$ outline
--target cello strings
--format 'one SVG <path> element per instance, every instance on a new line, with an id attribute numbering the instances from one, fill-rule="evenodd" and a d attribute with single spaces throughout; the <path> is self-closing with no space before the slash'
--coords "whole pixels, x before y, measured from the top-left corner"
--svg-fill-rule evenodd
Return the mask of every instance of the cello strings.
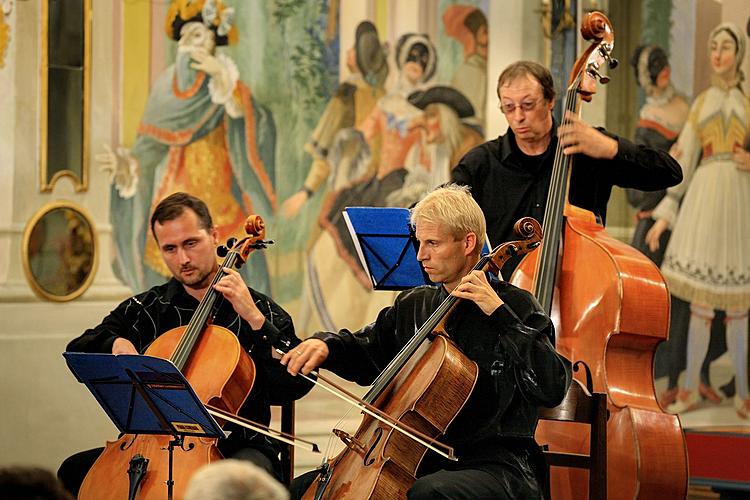
<path id="1" fill-rule="evenodd" d="M 414 434 L 419 432 L 414 430 L 409 431 L 403 428 L 406 424 L 399 422 L 386 413 L 378 414 L 348 394 L 340 388 L 334 389 L 307 375 L 300 373 L 302 377 L 362 411 L 407 437 L 446 458 L 453 461 L 457 461 L 452 448 L 434 439 L 427 437 L 427 439 L 432 441 L 432 444 Z M 448 450 L 448 454 L 435 447 L 440 446 Z M 393 418 L 394 422 L 388 421 Z"/>
<path id="2" fill-rule="evenodd" d="M 236 252 L 232 249 L 214 276 L 208 290 L 199 304 L 190 321 L 182 338 L 175 349 L 172 361 L 182 371 L 187 361 L 196 341 L 202 330 L 206 320 L 216 299 L 216 293 L 212 287 L 224 276 L 223 269 L 232 266 L 236 260 Z"/>

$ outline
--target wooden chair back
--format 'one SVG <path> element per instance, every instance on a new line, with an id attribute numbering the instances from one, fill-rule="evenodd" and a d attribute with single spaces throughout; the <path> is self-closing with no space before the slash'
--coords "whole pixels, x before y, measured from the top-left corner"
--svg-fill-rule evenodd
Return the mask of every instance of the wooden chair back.
<path id="1" fill-rule="evenodd" d="M 546 490 L 547 498 L 551 498 L 549 480 L 551 467 L 571 467 L 589 470 L 589 499 L 606 500 L 607 496 L 607 421 L 608 415 L 606 394 L 592 392 L 576 379 L 573 379 L 569 389 L 563 401 L 555 408 L 539 408 L 539 419 L 544 420 L 583 423 L 590 425 L 590 440 L 588 454 L 550 450 L 542 443 L 543 452 L 548 466 Z"/>

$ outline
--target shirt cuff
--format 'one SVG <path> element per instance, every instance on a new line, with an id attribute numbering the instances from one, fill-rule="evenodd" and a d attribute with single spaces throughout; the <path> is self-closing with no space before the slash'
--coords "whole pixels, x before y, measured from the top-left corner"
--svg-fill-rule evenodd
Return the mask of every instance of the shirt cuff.
<path id="1" fill-rule="evenodd" d="M 266 319 L 259 330 L 252 330 L 254 338 L 260 343 L 264 345 L 277 346 L 279 340 L 281 336 L 281 333 L 275 325 Z"/>
<path id="2" fill-rule="evenodd" d="M 637 154 L 638 150 L 638 146 L 634 143 L 624 138 L 620 137 L 614 137 L 617 141 L 618 145 L 618 149 L 615 158 L 625 160 L 623 161 L 632 162 L 636 161 Z"/>

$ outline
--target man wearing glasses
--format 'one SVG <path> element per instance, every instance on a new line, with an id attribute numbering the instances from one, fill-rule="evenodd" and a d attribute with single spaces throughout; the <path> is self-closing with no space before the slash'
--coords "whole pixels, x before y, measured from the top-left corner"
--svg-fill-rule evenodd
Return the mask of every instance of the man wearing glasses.
<path id="1" fill-rule="evenodd" d="M 576 155 L 571 175 L 569 198 L 571 204 L 593 212 L 605 224 L 608 200 L 613 186 L 650 191 L 662 189 L 678 184 L 682 179 L 681 167 L 668 153 L 633 143 L 599 128 L 591 127 L 574 114 L 567 113 L 568 122 L 559 127 L 551 114 L 555 103 L 555 91 L 552 76 L 544 66 L 530 61 L 518 61 L 507 67 L 500 75 L 497 88 L 500 109 L 510 125 L 506 133 L 469 151 L 452 171 L 453 182 L 471 186 L 472 194 L 484 212 L 487 223 L 487 234 L 493 246 L 514 239 L 513 224 L 522 217 L 530 216 L 543 221 L 557 143 L 561 141 L 564 155 Z M 502 270 L 503 276 L 509 277 L 521 259 L 511 259 Z"/>

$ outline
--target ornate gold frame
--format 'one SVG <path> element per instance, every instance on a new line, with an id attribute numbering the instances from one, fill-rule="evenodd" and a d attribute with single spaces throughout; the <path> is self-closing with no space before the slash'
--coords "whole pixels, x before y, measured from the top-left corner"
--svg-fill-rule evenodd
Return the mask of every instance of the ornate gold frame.
<path id="1" fill-rule="evenodd" d="M 40 149 L 39 153 L 40 169 L 40 192 L 52 192 L 55 183 L 61 178 L 67 176 L 72 179 L 76 192 L 82 192 L 88 190 L 89 131 L 90 119 L 89 115 L 90 105 L 91 30 L 92 18 L 91 0 L 82 0 L 84 15 L 83 25 L 84 29 L 84 63 L 83 86 L 83 130 L 82 161 L 80 178 L 73 170 L 66 169 L 58 172 L 48 181 L 47 148 L 48 121 L 47 117 L 48 109 L 48 29 L 49 17 L 48 0 L 41 0 L 41 41 L 40 46 L 41 52 L 40 75 Z"/>
<path id="2" fill-rule="evenodd" d="M 35 213 L 28 222 L 24 231 L 21 249 L 21 258 L 26 278 L 34 292 L 41 298 L 57 302 L 64 302 L 73 300 L 83 294 L 89 287 L 93 281 L 98 268 L 98 257 L 97 234 L 91 217 L 87 211 L 73 202 L 62 200 L 46 204 Z M 32 231 L 40 220 L 49 213 L 60 208 L 66 208 L 75 212 L 87 223 L 91 230 L 91 250 L 92 256 L 91 269 L 86 277 L 75 290 L 65 295 L 57 295 L 50 292 L 41 286 L 33 272 L 29 256 L 29 248 Z"/>

